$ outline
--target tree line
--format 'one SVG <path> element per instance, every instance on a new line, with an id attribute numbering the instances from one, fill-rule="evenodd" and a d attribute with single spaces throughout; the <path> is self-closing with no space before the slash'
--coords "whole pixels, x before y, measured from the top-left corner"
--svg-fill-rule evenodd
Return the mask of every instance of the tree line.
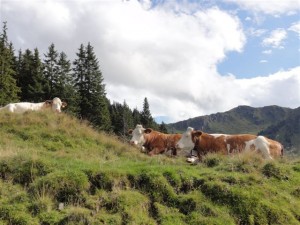
<path id="1" fill-rule="evenodd" d="M 40 102 L 57 97 L 61 98 L 69 104 L 65 112 L 81 119 L 89 121 L 96 129 L 114 133 L 121 136 L 126 135 L 128 129 L 132 128 L 137 124 L 141 124 L 145 127 L 149 127 L 164 132 L 168 132 L 164 123 L 160 125 L 155 122 L 150 112 L 150 107 L 146 96 L 144 99 L 142 112 L 137 109 L 131 110 L 124 99 L 124 103 L 112 102 L 106 96 L 105 86 L 103 77 L 98 60 L 95 54 L 93 46 L 89 43 L 87 45 L 81 44 L 72 63 L 64 52 L 59 52 L 55 49 L 55 45 L 52 42 L 42 60 L 38 49 L 31 50 L 27 49 L 25 51 L 19 50 L 16 55 L 12 43 L 8 41 L 7 30 L 7 23 L 4 21 L 2 31 L 0 34 L 0 105 L 5 105 L 12 102 L 26 101 L 27 102 Z"/>

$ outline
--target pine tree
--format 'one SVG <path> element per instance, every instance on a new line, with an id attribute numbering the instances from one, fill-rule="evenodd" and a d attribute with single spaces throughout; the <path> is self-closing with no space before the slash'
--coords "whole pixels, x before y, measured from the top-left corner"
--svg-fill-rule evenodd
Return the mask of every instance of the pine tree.
<path id="1" fill-rule="evenodd" d="M 133 126 L 134 128 L 137 124 L 141 124 L 142 123 L 141 120 L 141 113 L 137 110 L 139 109 L 135 108 L 132 113 L 133 122 Z"/>
<path id="2" fill-rule="evenodd" d="M 47 82 L 46 86 L 45 87 L 45 91 L 47 98 L 51 98 L 56 97 L 54 94 L 54 87 L 56 83 L 57 85 L 58 79 L 58 53 L 55 49 L 55 45 L 53 43 L 49 46 L 48 51 L 49 52 L 43 55 L 45 56 L 44 63 L 44 76 Z"/>
<path id="3" fill-rule="evenodd" d="M 151 115 L 150 110 L 149 104 L 147 99 L 145 96 L 143 104 L 143 111 L 141 113 L 141 122 L 144 127 L 147 127 L 152 128 L 154 125 L 154 121 Z"/>
<path id="4" fill-rule="evenodd" d="M 14 102 L 19 100 L 18 95 L 19 91 L 20 93 L 20 88 L 17 86 L 15 76 L 16 75 L 15 68 L 14 53 L 13 49 L 12 44 L 8 44 L 7 29 L 6 22 L 3 23 L 3 28 L 2 32 L 0 36 L 0 105 L 4 105 L 10 102 Z"/>
<path id="5" fill-rule="evenodd" d="M 133 127 L 134 127 L 134 121 L 132 116 L 132 112 L 128 105 L 127 104 L 125 100 L 124 99 L 123 106 L 123 133 L 124 137 L 126 135 L 128 130 Z"/>
<path id="6" fill-rule="evenodd" d="M 37 102 L 41 102 L 45 100 L 45 95 L 44 90 L 45 84 L 45 80 L 43 76 L 43 65 L 41 60 L 40 57 L 38 49 L 34 49 L 34 53 L 32 58 L 31 67 L 31 76 L 32 83 L 29 83 L 28 86 L 28 99 L 30 99 L 30 101 Z"/>
<path id="7" fill-rule="evenodd" d="M 75 88 L 74 89 L 75 83 L 71 71 L 72 71 L 70 62 L 67 58 L 67 55 L 63 52 L 62 51 L 59 55 L 57 63 L 57 82 L 53 87 L 53 97 L 57 96 L 58 97 L 67 101 L 68 106 L 66 110 L 68 112 L 74 115 L 77 115 L 79 111 L 79 96 Z"/>
<path id="8" fill-rule="evenodd" d="M 118 103 L 119 102 L 114 102 L 114 103 L 110 105 L 110 114 L 111 118 L 112 130 L 115 134 L 120 135 L 122 135 L 123 131 L 123 123 L 124 125 L 123 116 L 123 108 L 122 104 Z"/>
<path id="9" fill-rule="evenodd" d="M 165 123 L 162 121 L 162 122 L 159 126 L 159 131 L 163 133 L 168 133 L 168 131 Z"/>
<path id="10" fill-rule="evenodd" d="M 106 96 L 105 90 L 105 86 L 103 83 L 103 79 L 102 74 L 100 70 L 99 63 L 94 53 L 93 47 L 89 43 L 85 49 L 83 45 L 81 45 L 77 54 L 78 58 L 74 62 L 74 71 L 76 86 L 78 89 L 80 97 L 80 115 L 83 119 L 87 119 L 100 129 L 108 131 L 111 129 L 111 124 L 109 110 L 109 102 Z"/>
<path id="11" fill-rule="evenodd" d="M 16 67 L 18 76 L 18 83 L 21 88 L 21 101 L 37 102 L 41 102 L 46 100 L 44 99 L 50 99 L 50 97 L 47 93 L 47 88 L 48 80 L 44 76 L 43 72 L 44 70 L 44 66 L 39 53 L 37 47 L 33 52 L 28 49 L 23 53 L 19 50 L 19 54 Z"/>

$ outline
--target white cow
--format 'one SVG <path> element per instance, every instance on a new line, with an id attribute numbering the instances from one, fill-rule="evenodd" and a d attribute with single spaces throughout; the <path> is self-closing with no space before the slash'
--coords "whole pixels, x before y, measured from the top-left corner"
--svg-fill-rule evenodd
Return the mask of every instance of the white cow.
<path id="1" fill-rule="evenodd" d="M 13 113 L 23 113 L 27 111 L 39 111 L 43 109 L 50 108 L 51 108 L 53 112 L 57 112 L 59 113 L 61 112 L 61 108 L 63 108 L 68 105 L 67 104 L 67 103 L 61 101 L 60 98 L 56 97 L 52 100 L 48 100 L 44 102 L 36 103 L 24 102 L 14 103 L 10 103 L 0 109 L 0 111 L 7 111 Z"/>

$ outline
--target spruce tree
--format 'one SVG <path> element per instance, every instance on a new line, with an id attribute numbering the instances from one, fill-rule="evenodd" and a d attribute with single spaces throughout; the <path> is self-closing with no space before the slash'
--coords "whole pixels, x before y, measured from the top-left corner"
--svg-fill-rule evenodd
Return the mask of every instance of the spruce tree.
<path id="1" fill-rule="evenodd" d="M 165 123 L 162 121 L 162 122 L 159 126 L 159 131 L 163 133 L 168 133 L 168 131 Z"/>
<path id="2" fill-rule="evenodd" d="M 79 111 L 79 96 L 76 90 L 75 86 L 75 82 L 72 76 L 72 72 L 71 65 L 70 61 L 67 59 L 67 55 L 63 52 L 62 51 L 59 55 L 57 63 L 57 81 L 53 87 L 53 97 L 57 96 L 58 97 L 66 101 L 68 105 L 66 111 L 74 115 L 77 115 Z"/>
<path id="3" fill-rule="evenodd" d="M 133 122 L 133 126 L 134 128 L 137 124 L 141 124 L 142 123 L 141 120 L 141 113 L 137 110 L 139 109 L 135 108 L 132 113 Z"/>
<path id="4" fill-rule="evenodd" d="M 3 28 L 2 32 L 0 36 L 0 105 L 4 105 L 10 102 L 14 102 L 19 100 L 18 93 L 20 92 L 20 88 L 17 85 L 15 77 L 16 74 L 15 69 L 14 53 L 12 45 L 8 43 L 6 22 L 3 23 Z"/>
<path id="5" fill-rule="evenodd" d="M 149 104 L 147 99 L 145 96 L 143 104 L 143 111 L 141 113 L 141 122 L 144 127 L 146 127 L 153 128 L 154 126 L 154 121 L 151 115 L 150 110 Z"/>
<path id="6" fill-rule="evenodd" d="M 44 79 L 43 72 L 43 64 L 40 58 L 38 49 L 34 49 L 33 54 L 31 50 L 27 49 L 23 54 L 20 50 L 19 55 L 17 62 L 17 70 L 18 84 L 21 88 L 21 100 L 24 101 L 35 102 L 39 102 L 44 101 L 46 96 L 44 91 L 45 87 L 46 80 Z"/>
<path id="7" fill-rule="evenodd" d="M 30 101 L 37 102 L 41 102 L 45 100 L 44 85 L 45 87 L 45 80 L 43 76 L 43 65 L 41 60 L 40 57 L 38 49 L 36 49 L 38 48 L 34 49 L 34 53 L 32 58 L 31 67 L 31 79 L 32 83 L 29 83 L 27 89 L 28 87 L 28 98 Z"/>
<path id="8" fill-rule="evenodd" d="M 99 63 L 96 57 L 92 46 L 91 46 L 89 42 L 86 48 L 81 44 L 77 57 L 74 62 L 74 72 L 76 84 L 80 97 L 80 116 L 84 119 L 86 119 L 93 123 L 98 129 L 109 131 L 111 128 L 111 124 L 109 112 L 109 102 L 107 98 L 106 99 L 105 86 L 103 83 L 103 79 L 102 74 L 100 70 Z"/>
<path id="9" fill-rule="evenodd" d="M 134 121 L 132 116 L 132 112 L 128 105 L 127 104 L 125 100 L 124 99 L 123 106 L 123 133 L 124 137 L 126 135 L 128 130 L 133 127 L 134 127 Z"/>
<path id="10" fill-rule="evenodd" d="M 44 53 L 45 60 L 44 58 L 44 76 L 47 82 L 45 88 L 45 93 L 47 97 L 48 98 L 52 98 L 57 96 L 54 96 L 54 87 L 56 83 L 57 85 L 58 79 L 58 53 L 55 49 L 55 45 L 53 43 L 49 46 L 48 51 L 45 55 Z"/>

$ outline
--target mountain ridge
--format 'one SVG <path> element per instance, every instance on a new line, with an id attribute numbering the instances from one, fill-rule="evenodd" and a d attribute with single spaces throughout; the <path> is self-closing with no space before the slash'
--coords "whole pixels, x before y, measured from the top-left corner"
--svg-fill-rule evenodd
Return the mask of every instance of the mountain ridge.
<path id="1" fill-rule="evenodd" d="M 168 131 L 172 133 L 177 132 L 181 133 L 185 131 L 187 127 L 192 127 L 197 130 L 201 130 L 210 133 L 240 134 L 240 133 L 259 134 L 272 138 L 281 142 L 289 149 L 294 148 L 299 149 L 300 145 L 300 128 L 296 128 L 300 125 L 300 107 L 294 109 L 273 105 L 261 107 L 254 107 L 243 105 L 241 105 L 225 112 L 220 112 L 208 115 L 200 116 L 181 121 L 174 123 L 167 124 Z M 292 132 L 294 138 L 289 138 Z"/>

